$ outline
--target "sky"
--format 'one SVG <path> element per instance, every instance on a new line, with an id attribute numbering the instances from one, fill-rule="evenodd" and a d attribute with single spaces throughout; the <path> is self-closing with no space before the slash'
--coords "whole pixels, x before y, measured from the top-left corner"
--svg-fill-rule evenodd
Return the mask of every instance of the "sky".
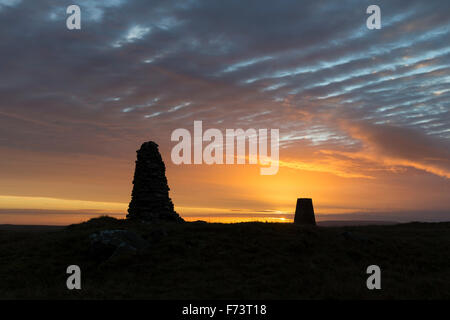
<path id="1" fill-rule="evenodd" d="M 65 224 L 79 222 L 101 214 L 124 218 L 130 198 L 136 151 L 144 141 L 154 140 L 158 144 L 166 165 L 171 197 L 178 213 L 187 220 L 228 221 L 248 220 L 291 221 L 297 197 L 312 197 L 318 219 L 353 219 L 406 221 L 417 220 L 425 221 L 450 220 L 450 4 L 449 0 L 369 1 L 353 0 L 333 1 L 213 0 L 155 1 L 95 0 L 51 1 L 0 0 L 0 223 L 35 224 Z M 262 176 L 257 165 L 174 165 L 171 160 L 171 133 L 180 127 L 192 131 L 195 120 L 202 120 L 204 128 L 280 129 L 280 168 L 276 175 Z M 73 3 L 81 7 L 81 30 L 68 30 L 66 8 Z M 380 6 L 382 29 L 370 30 L 366 27 L 367 7 L 373 4 Z"/>

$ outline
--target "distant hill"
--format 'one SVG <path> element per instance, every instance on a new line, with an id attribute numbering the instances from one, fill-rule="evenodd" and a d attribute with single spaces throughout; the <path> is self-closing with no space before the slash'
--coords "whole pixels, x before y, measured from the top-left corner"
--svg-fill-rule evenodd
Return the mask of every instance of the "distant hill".
<path id="1" fill-rule="evenodd" d="M 319 221 L 316 223 L 320 226 L 328 227 L 341 226 L 357 226 L 376 225 L 390 225 L 399 224 L 399 222 L 389 221 L 380 221 L 360 220 L 327 220 L 323 221 Z"/>
<path id="2" fill-rule="evenodd" d="M 65 228 L 65 226 L 59 226 L 39 225 L 19 225 L 5 224 L 1 224 L 0 227 L 0 231 L 27 231 L 25 232 L 31 231 L 56 231 Z"/>

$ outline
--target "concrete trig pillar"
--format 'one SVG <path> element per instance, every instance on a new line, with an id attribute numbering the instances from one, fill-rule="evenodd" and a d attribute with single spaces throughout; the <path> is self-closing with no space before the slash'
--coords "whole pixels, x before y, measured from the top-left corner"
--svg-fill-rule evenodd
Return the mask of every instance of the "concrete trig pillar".
<path id="1" fill-rule="evenodd" d="M 297 201 L 295 215 L 294 220 L 294 224 L 307 225 L 311 225 L 315 226 L 316 224 L 314 211 L 313 206 L 312 199 L 308 198 L 298 198 Z"/>

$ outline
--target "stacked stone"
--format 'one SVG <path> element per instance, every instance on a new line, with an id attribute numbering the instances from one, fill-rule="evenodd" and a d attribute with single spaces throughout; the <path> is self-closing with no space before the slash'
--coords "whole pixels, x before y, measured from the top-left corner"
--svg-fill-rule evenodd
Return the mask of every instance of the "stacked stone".
<path id="1" fill-rule="evenodd" d="M 127 218 L 133 220 L 154 221 L 159 220 L 178 221 L 180 222 L 185 221 L 175 212 L 173 203 L 169 196 L 169 189 L 165 172 L 165 165 L 159 152 L 157 143 L 150 141 L 142 144 L 141 148 L 137 152 L 137 158 L 133 182 L 132 198 L 129 205 Z"/>

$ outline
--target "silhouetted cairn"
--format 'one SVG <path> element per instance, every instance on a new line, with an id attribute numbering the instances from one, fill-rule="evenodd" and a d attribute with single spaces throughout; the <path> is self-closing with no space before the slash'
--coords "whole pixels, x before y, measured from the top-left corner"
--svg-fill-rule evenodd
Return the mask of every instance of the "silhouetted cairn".
<path id="1" fill-rule="evenodd" d="M 312 199 L 306 198 L 298 198 L 296 208 L 294 220 L 294 224 L 308 225 L 312 225 L 315 226 L 316 224 L 313 206 Z"/>
<path id="2" fill-rule="evenodd" d="M 142 144 L 141 148 L 137 152 L 137 159 L 133 183 L 132 198 L 129 205 L 127 218 L 131 220 L 154 221 L 163 220 L 181 222 L 185 221 L 174 211 L 174 206 L 169 196 L 169 189 L 165 173 L 165 166 L 158 149 L 158 145 L 153 140 Z"/>

